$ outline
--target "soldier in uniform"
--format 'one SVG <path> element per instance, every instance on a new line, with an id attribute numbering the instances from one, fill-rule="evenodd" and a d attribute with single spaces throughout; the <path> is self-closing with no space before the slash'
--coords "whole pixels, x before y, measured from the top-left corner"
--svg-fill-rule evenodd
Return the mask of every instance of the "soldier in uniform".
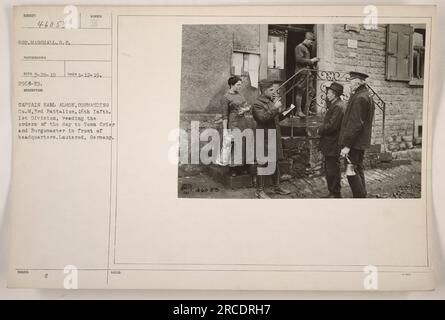
<path id="1" fill-rule="evenodd" d="M 257 148 L 261 145 L 263 145 L 264 155 L 268 154 L 269 149 L 275 150 L 274 163 L 275 161 L 275 170 L 272 175 L 275 193 L 283 195 L 287 195 L 291 192 L 285 189 L 280 186 L 280 175 L 278 163 L 283 157 L 283 152 L 281 142 L 281 137 L 279 123 L 280 114 L 284 111 L 285 108 L 281 102 L 279 96 L 276 91 L 275 85 L 273 81 L 265 80 L 261 80 L 259 84 L 261 94 L 252 106 L 252 114 L 257 124 L 256 128 L 264 130 L 264 140 L 256 143 Z M 257 177 L 257 182 L 256 197 L 264 199 L 271 198 L 264 192 L 265 184 L 265 176 L 258 174 Z M 275 141 L 268 141 L 268 130 L 275 130 L 276 136 Z M 263 163 L 257 158 L 258 167 L 266 167 L 271 164 Z M 270 149 L 269 147 L 269 143 L 274 143 Z"/>
<path id="2" fill-rule="evenodd" d="M 337 82 L 333 82 L 330 86 L 327 87 L 327 97 L 326 101 L 328 110 L 325 115 L 323 122 L 318 131 L 320 138 L 320 147 L 324 156 L 325 164 L 325 174 L 329 193 L 325 198 L 341 198 L 341 178 L 338 140 L 345 107 L 343 102 L 340 97 L 343 93 L 343 86 Z"/>
<path id="3" fill-rule="evenodd" d="M 315 94 L 315 90 L 313 84 L 311 72 L 307 71 L 301 71 L 295 78 L 295 86 L 296 94 L 295 99 L 295 104 L 297 108 L 296 115 L 300 117 L 305 117 L 309 101 L 306 101 L 306 96 L 308 92 L 309 98 Z M 295 73 L 303 69 L 313 68 L 320 58 L 315 57 L 311 58 L 310 50 L 315 40 L 315 35 L 310 32 L 306 32 L 304 41 L 295 47 Z M 304 113 L 302 112 L 303 102 L 304 104 Z"/>
<path id="4" fill-rule="evenodd" d="M 339 144 L 341 148 L 340 156 L 349 158 L 353 165 L 356 174 L 348 177 L 348 181 L 352 191 L 354 198 L 366 198 L 367 194 L 364 172 L 363 161 L 365 152 L 370 146 L 373 120 L 375 111 L 374 101 L 370 95 L 366 82 L 368 75 L 360 72 L 353 71 L 349 73 L 352 93 L 348 102 L 342 123 L 339 140 Z"/>

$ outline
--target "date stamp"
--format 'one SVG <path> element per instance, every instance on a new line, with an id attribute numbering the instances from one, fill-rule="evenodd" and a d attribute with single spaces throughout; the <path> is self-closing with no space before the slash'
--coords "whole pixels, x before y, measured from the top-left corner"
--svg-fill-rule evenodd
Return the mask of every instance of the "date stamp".
<path id="1" fill-rule="evenodd" d="M 199 185 L 197 186 L 190 183 L 182 183 L 180 189 L 181 193 L 186 195 L 194 193 L 216 193 L 220 191 L 221 190 L 217 187 L 212 187 L 205 185 Z"/>

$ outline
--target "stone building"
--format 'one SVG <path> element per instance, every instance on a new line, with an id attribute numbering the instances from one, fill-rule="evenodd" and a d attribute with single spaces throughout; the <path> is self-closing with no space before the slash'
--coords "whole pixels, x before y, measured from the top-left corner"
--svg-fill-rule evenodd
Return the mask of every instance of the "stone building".
<path id="1" fill-rule="evenodd" d="M 262 79 L 271 79 L 283 82 L 293 76 L 295 66 L 294 49 L 304 38 L 305 32 L 310 31 L 315 33 L 317 40 L 312 50 L 314 55 L 321 59 L 317 66 L 315 103 L 320 117 L 324 112 L 325 85 L 331 80 L 340 81 L 347 85 L 347 72 L 354 70 L 370 74 L 368 84 L 375 93 L 375 100 L 379 102 L 374 122 L 372 142 L 377 152 L 403 150 L 421 144 L 423 99 L 423 71 L 425 55 L 425 25 L 379 25 L 372 29 L 367 29 L 362 25 L 303 25 L 298 25 L 183 25 L 183 37 L 181 93 L 181 128 L 188 128 L 191 120 L 200 121 L 200 126 L 219 128 L 221 112 L 219 104 L 220 99 L 227 89 L 227 79 L 232 75 L 239 75 L 243 80 L 243 94 L 249 103 L 253 102 L 258 95 L 257 82 Z M 295 136 L 306 136 L 307 160 L 310 166 L 314 166 L 314 159 L 319 159 L 311 145 L 307 147 L 308 137 L 313 138 L 311 142 L 315 147 L 317 139 L 307 122 L 303 125 L 305 133 L 301 134 L 297 130 Z M 282 96 L 287 106 L 292 102 L 292 91 Z M 287 126 L 283 125 L 284 135 L 294 135 L 294 132 L 286 134 Z M 295 141 L 287 142 L 295 147 Z"/>

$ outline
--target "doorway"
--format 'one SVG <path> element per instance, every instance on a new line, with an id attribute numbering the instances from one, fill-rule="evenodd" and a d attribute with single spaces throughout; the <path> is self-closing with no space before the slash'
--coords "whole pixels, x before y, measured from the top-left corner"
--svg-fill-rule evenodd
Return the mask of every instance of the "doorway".
<path id="1" fill-rule="evenodd" d="M 270 80 L 278 81 L 282 83 L 291 77 L 292 77 L 295 72 L 295 47 L 304 40 L 306 32 L 313 32 L 315 35 L 315 25 L 293 24 L 286 25 L 282 24 L 277 25 L 269 25 L 268 31 L 269 37 L 269 49 L 268 54 L 274 57 L 268 57 L 268 67 L 267 78 Z M 288 107 L 293 103 L 295 103 L 295 97 L 290 90 L 286 95 L 282 97 L 283 101 Z M 311 49 L 311 56 L 316 57 L 316 45 L 313 45 Z M 275 61 L 281 61 L 281 58 L 284 63 L 280 64 Z M 283 45 L 276 45 L 283 41 Z M 283 87 L 282 94 L 286 91 Z M 284 52 L 280 52 L 281 49 Z"/>

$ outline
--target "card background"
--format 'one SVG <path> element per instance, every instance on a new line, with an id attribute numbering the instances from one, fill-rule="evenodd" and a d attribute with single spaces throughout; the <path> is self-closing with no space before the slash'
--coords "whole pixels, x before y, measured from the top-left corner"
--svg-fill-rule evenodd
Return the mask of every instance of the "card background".
<path id="1" fill-rule="evenodd" d="M 2 75 L 2 90 L 6 92 L 2 97 L 2 104 L 1 108 L 2 116 L 2 124 L 0 128 L 5 131 L 1 136 L 1 144 L 2 150 L 8 151 L 10 147 L 9 139 L 10 135 L 10 126 L 8 120 L 9 109 L 7 107 L 9 103 L 7 92 L 9 79 L 6 73 Z M 436 241 L 435 254 L 435 264 L 438 271 L 443 270 L 441 252 L 439 239 L 444 239 L 444 230 L 439 228 L 444 225 L 442 216 L 436 215 L 433 224 L 433 230 L 437 231 L 439 229 L 441 233 L 436 233 L 432 239 Z M 0 260 L 1 266 L 0 270 L 1 280 L 6 273 L 6 253 L 8 246 L 6 227 L 8 220 L 7 215 L 2 221 L 0 248 L 1 256 Z M 439 164 L 444 162 L 442 158 L 444 156 L 438 148 L 434 148 L 434 152 L 433 171 L 434 169 L 433 184 L 436 192 L 440 192 L 440 182 L 443 175 L 443 170 Z M 1 164 L 2 202 L 5 198 L 6 190 L 9 173 L 9 168 L 7 165 L 10 159 L 9 152 L 1 152 L 2 159 Z M 56 297 L 62 293 L 66 294 L 66 291 L 53 292 L 49 293 L 47 292 L 14 290 L 11 295 L 9 290 L 7 297 L 17 296 L 20 297 Z M 302 295 L 295 293 L 252 293 L 252 296 L 263 297 L 268 296 L 297 297 Z M 434 121 L 438 124 L 435 128 L 436 132 L 442 132 L 440 124 L 443 117 L 443 112 L 436 105 Z M 411 294 L 390 294 L 387 293 L 379 295 L 379 297 L 412 297 L 416 296 L 425 297 L 428 293 L 419 294 L 415 295 Z M 191 297 L 205 297 L 209 293 L 192 293 L 188 292 L 176 293 L 172 295 Z M 443 274 L 438 273 L 439 277 L 437 282 L 438 292 L 433 297 L 437 297 L 442 287 Z M 340 294 L 331 293 L 327 294 L 322 294 L 318 297 L 347 297 L 349 294 Z M 236 293 L 227 294 L 229 293 L 213 292 L 215 298 L 225 295 L 227 296 L 236 297 Z M 439 134 L 435 136 L 435 146 L 441 145 L 444 136 Z M 436 212 L 440 213 L 440 209 L 444 202 L 435 198 Z M 442 78 L 443 72 L 438 72 L 434 81 L 439 84 L 443 83 Z M 6 67 L 3 70 L 8 70 L 8 59 L 1 59 L 1 63 Z M 366 293 L 360 293 L 351 297 L 363 297 L 368 296 Z M 442 62 L 438 61 L 437 67 L 443 70 L 444 66 Z M 4 36 L 8 29 L 2 27 L 2 41 Z M 5 47 L 2 47 L 2 57 L 8 53 Z M 73 297 L 79 296 L 81 292 L 69 293 Z M 309 293 L 304 297 L 316 297 L 317 295 L 313 293 Z M 146 293 L 145 297 L 153 297 L 154 293 Z M 443 53 L 443 47 L 441 42 L 440 45 L 439 52 Z M 124 294 L 127 297 L 136 293 L 132 292 Z M 162 297 L 165 293 L 157 293 L 158 297 Z M 437 89 L 438 95 L 444 90 Z M 440 20 L 441 15 L 439 15 L 438 23 L 440 24 Z M 436 96 L 438 102 L 440 96 Z M 0 291 L 1 297 L 4 291 Z M 165 4 L 165 2 L 160 2 L 160 4 Z M 2 23 L 7 21 L 5 18 Z"/>
<path id="2" fill-rule="evenodd" d="M 423 212 L 426 201 L 425 185 L 426 171 L 423 165 L 423 199 L 397 199 L 343 200 L 288 199 L 277 201 L 266 201 L 235 199 L 183 199 L 177 197 L 177 189 L 172 187 L 178 168 L 167 161 L 166 155 L 173 143 L 164 143 L 169 131 L 178 127 L 179 110 L 173 106 L 179 106 L 181 57 L 181 24 L 227 24 L 264 22 L 268 19 L 278 22 L 278 18 L 241 18 L 224 17 L 206 18 L 190 17 L 120 16 L 118 24 L 118 80 L 116 113 L 118 121 L 117 160 L 117 228 L 116 263 L 240 265 L 331 266 L 383 265 L 396 266 L 424 266 L 428 264 L 426 253 L 426 216 Z M 146 30 L 143 39 L 136 34 L 141 30 Z M 323 18 L 308 18 L 313 24 Z M 291 18 L 281 18 L 282 22 L 296 20 Z"/>

